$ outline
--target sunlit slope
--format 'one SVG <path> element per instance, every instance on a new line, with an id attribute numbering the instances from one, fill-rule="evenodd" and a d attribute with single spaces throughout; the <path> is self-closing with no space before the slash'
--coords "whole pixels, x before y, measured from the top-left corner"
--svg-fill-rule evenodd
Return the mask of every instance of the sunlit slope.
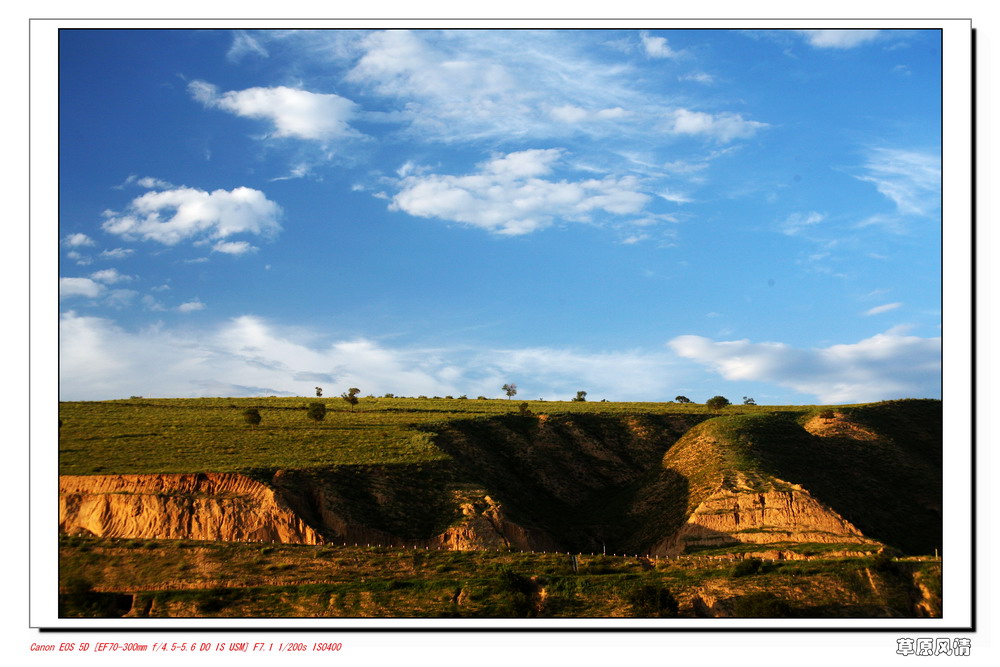
<path id="1" fill-rule="evenodd" d="M 663 458 L 664 473 L 639 493 L 633 509 L 651 538 L 650 527 L 660 527 L 660 547 L 683 550 L 741 541 L 764 543 L 790 541 L 849 542 L 875 540 L 911 553 L 930 553 L 941 544 L 941 414 L 939 401 L 897 401 L 865 406 L 826 409 L 803 415 L 780 413 L 718 417 L 692 428 Z M 676 482 L 683 479 L 684 493 L 678 493 Z"/>

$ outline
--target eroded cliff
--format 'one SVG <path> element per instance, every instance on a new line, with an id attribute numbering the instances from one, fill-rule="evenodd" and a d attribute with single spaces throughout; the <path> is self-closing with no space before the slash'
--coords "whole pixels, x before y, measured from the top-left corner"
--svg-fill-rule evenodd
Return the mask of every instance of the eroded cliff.
<path id="1" fill-rule="evenodd" d="M 321 536 L 294 512 L 275 490 L 242 475 L 206 473 L 202 474 L 146 475 L 60 476 L 60 531 L 70 534 L 86 534 L 102 537 L 152 538 L 305 543 L 316 544 L 323 542 Z"/>

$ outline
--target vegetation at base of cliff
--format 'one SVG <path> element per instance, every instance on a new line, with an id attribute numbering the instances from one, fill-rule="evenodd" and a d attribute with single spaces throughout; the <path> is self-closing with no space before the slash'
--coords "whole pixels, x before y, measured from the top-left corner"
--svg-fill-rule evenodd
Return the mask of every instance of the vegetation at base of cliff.
<path id="1" fill-rule="evenodd" d="M 476 418 L 519 415 L 518 404 L 507 400 L 361 398 L 353 411 L 343 400 L 331 398 L 322 402 L 327 408 L 322 423 L 308 418 L 308 411 L 315 398 L 273 397 L 263 398 L 133 399 L 109 401 L 60 403 L 60 474 L 184 473 L 189 472 L 241 472 L 253 469 L 304 469 L 338 465 L 369 464 L 405 464 L 446 459 L 448 455 L 434 445 L 428 425 Z M 717 414 L 698 404 L 549 401 L 526 401 L 531 415 L 565 414 L 616 417 L 628 415 L 696 415 L 703 419 Z M 781 410 L 804 414 L 813 406 L 730 406 L 723 410 L 727 413 Z M 260 425 L 250 426 L 244 421 L 243 412 L 255 407 L 261 415 Z"/>
<path id="2" fill-rule="evenodd" d="M 448 551 L 347 547 L 157 540 L 157 549 L 148 550 L 148 541 L 65 537 L 60 542 L 60 614 L 67 617 L 289 617 L 458 617 L 481 618 L 575 617 L 695 617 L 704 616 L 817 618 L 917 616 L 920 603 L 932 605 L 918 591 L 940 588 L 939 562 L 897 559 L 889 570 L 876 571 L 870 558 L 763 562 L 755 573 L 733 578 L 730 560 L 693 557 L 670 560 L 598 555 L 578 557 L 576 572 L 567 554 L 531 554 L 496 551 Z"/>

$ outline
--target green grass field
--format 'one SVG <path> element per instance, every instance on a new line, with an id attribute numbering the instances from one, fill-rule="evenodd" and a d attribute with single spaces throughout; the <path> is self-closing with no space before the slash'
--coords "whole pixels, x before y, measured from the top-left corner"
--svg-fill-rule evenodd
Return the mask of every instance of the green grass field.
<path id="1" fill-rule="evenodd" d="M 590 414 L 614 416 L 644 414 L 752 414 L 778 412 L 806 414 L 816 410 L 815 406 L 731 406 L 715 413 L 697 404 L 529 401 L 461 399 L 362 398 L 353 412 L 341 398 L 298 398 L 135 399 L 93 402 L 66 402 L 60 404 L 60 474 L 188 473 L 193 472 L 246 472 L 256 470 L 299 469 L 358 464 L 406 464 L 447 459 L 447 455 L 432 444 L 434 423 L 518 413 L 520 403 L 526 403 L 533 414 Z M 317 423 L 307 417 L 308 404 L 321 399 L 329 409 L 324 420 Z M 252 428 L 243 421 L 242 411 L 256 406 L 263 418 L 260 426 Z"/>

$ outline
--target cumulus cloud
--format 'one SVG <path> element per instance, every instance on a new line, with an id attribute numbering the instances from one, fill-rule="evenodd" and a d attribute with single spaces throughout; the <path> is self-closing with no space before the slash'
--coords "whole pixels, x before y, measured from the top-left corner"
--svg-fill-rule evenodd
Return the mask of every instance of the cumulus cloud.
<path id="1" fill-rule="evenodd" d="M 243 117 L 270 121 L 274 126 L 273 137 L 292 137 L 311 140 L 326 140 L 360 135 L 348 123 L 355 115 L 356 103 L 335 94 L 315 93 L 304 90 L 282 86 L 268 88 L 258 87 L 237 91 L 219 92 L 216 86 L 204 81 L 197 80 L 191 82 L 188 87 L 190 94 L 207 107 L 218 108 Z"/>
<path id="2" fill-rule="evenodd" d="M 259 249 L 245 241 L 228 242 L 220 241 L 213 246 L 212 251 L 226 254 L 239 255 L 257 250 Z"/>
<path id="3" fill-rule="evenodd" d="M 719 342 L 699 336 L 689 335 L 676 337 L 668 344 L 677 354 L 704 364 L 728 380 L 769 382 L 815 396 L 823 403 L 865 402 L 905 397 L 940 397 L 941 339 L 910 336 L 894 329 L 851 344 L 840 344 L 824 348 L 802 349 L 778 342 L 753 343 L 747 340 Z"/>
<path id="4" fill-rule="evenodd" d="M 115 248 L 110 250 L 105 250 L 100 253 L 101 257 L 107 259 L 122 259 L 132 254 L 134 251 L 133 249 Z"/>
<path id="5" fill-rule="evenodd" d="M 615 107 L 599 109 L 595 111 L 570 104 L 549 108 L 548 113 L 556 121 L 567 124 L 577 124 L 586 121 L 614 120 L 628 117 L 632 113 L 620 107 Z"/>
<path id="6" fill-rule="evenodd" d="M 134 185 L 147 189 L 168 189 L 177 187 L 168 181 L 154 177 L 140 177 L 135 174 L 130 174 L 121 185 L 115 187 L 115 189 L 123 189 L 127 186 Z"/>
<path id="7" fill-rule="evenodd" d="M 549 113 L 557 120 L 568 123 L 574 123 L 579 122 L 585 119 L 590 115 L 587 110 L 573 105 L 565 105 L 558 107 L 551 108 Z"/>
<path id="8" fill-rule="evenodd" d="M 640 36 L 645 54 L 651 58 L 673 58 L 678 56 L 679 52 L 675 51 L 669 47 L 666 38 L 658 36 L 651 36 L 646 32 L 642 32 Z"/>
<path id="9" fill-rule="evenodd" d="M 871 308 L 863 313 L 867 316 L 876 315 L 896 309 L 902 306 L 902 302 L 895 302 L 877 306 Z"/>
<path id="10" fill-rule="evenodd" d="M 151 240 L 167 245 L 175 245 L 183 240 L 224 239 L 237 234 L 248 234 L 271 237 L 280 231 L 281 208 L 258 190 L 240 186 L 230 191 L 220 189 L 210 192 L 188 187 L 182 187 L 177 189 L 148 192 L 136 198 L 121 212 L 107 211 L 102 227 L 106 232 L 121 236 L 127 240 Z"/>
<path id="11" fill-rule="evenodd" d="M 899 213 L 906 215 L 927 216 L 934 214 L 940 209 L 941 169 L 940 157 L 935 154 L 916 151 L 884 148 L 872 149 L 863 167 L 863 172 L 855 177 L 860 180 L 874 184 L 879 192 L 894 202 Z"/>
<path id="12" fill-rule="evenodd" d="M 75 233 L 65 237 L 63 240 L 64 245 L 75 248 L 87 246 L 94 246 L 95 242 L 90 237 L 83 233 Z"/>
<path id="13" fill-rule="evenodd" d="M 880 30 L 864 30 L 856 29 L 854 30 L 801 30 L 797 32 L 803 36 L 810 45 L 816 48 L 849 49 L 871 42 L 880 36 Z"/>
<path id="14" fill-rule="evenodd" d="M 112 284 L 124 281 L 129 281 L 133 279 L 132 276 L 121 274 L 113 268 L 96 271 L 90 275 L 91 279 L 107 284 Z"/>
<path id="15" fill-rule="evenodd" d="M 289 332 L 254 316 L 241 316 L 209 329 L 173 329 L 160 325 L 134 331 L 125 330 L 108 319 L 82 316 L 72 311 L 62 314 L 60 330 L 60 391 L 62 400 L 104 399 L 134 395 L 174 397 L 181 396 L 287 394 L 312 396 L 316 382 L 360 387 L 364 393 L 408 395 L 474 395 L 500 396 L 503 383 L 517 381 L 525 397 L 567 400 L 583 388 L 594 398 L 638 400 L 658 395 L 666 397 L 683 377 L 669 352 L 618 351 L 594 353 L 546 348 L 510 349 L 428 348 L 392 348 L 368 339 L 339 340 L 318 344 L 315 337 L 298 329 Z"/>
<path id="16" fill-rule="evenodd" d="M 72 251 L 67 252 L 67 257 L 75 261 L 79 265 L 83 266 L 88 265 L 92 263 L 91 257 L 82 254 L 74 250 L 70 250 Z"/>
<path id="17" fill-rule="evenodd" d="M 433 217 L 462 223 L 507 235 L 526 234 L 549 225 L 555 219 L 578 221 L 590 220 L 592 214 L 599 211 L 615 215 L 638 214 L 652 198 L 639 191 L 639 182 L 633 177 L 609 177 L 579 181 L 549 180 L 541 178 L 551 173 L 562 152 L 557 149 L 534 149 L 498 156 L 480 165 L 476 173 L 463 176 L 424 174 L 407 176 L 400 181 L 400 190 L 389 207 L 419 217 Z"/>
<path id="18" fill-rule="evenodd" d="M 182 304 L 177 307 L 178 312 L 185 313 L 200 311 L 205 309 L 206 305 L 198 300 L 193 300 L 195 301 L 186 302 Z"/>
<path id="19" fill-rule="evenodd" d="M 73 277 L 66 277 L 59 280 L 59 290 L 60 298 L 68 298 L 80 296 L 91 298 L 95 298 L 99 296 L 103 293 L 104 289 L 103 285 L 89 278 Z"/>
<path id="20" fill-rule="evenodd" d="M 669 132 L 676 134 L 701 135 L 715 139 L 718 143 L 725 143 L 738 139 L 752 138 L 758 130 L 768 127 L 768 123 L 746 120 L 739 114 L 727 112 L 713 114 L 683 109 L 674 110 L 665 129 Z"/>

